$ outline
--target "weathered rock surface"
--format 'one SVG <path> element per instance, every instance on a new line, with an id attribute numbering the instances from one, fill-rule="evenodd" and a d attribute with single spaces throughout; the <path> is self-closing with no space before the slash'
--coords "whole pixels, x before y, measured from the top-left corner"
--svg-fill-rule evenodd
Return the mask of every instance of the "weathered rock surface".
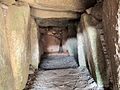
<path id="1" fill-rule="evenodd" d="M 101 2 L 99 3 L 98 3 L 93 7 L 90 8 L 86 10 L 87 13 L 91 15 L 96 19 L 100 21 L 101 19 L 102 21 L 102 10 L 103 8 L 102 7 L 103 3 Z"/>
<path id="2" fill-rule="evenodd" d="M 120 6 L 119 8 L 120 4 L 120 1 L 119 0 L 115 0 L 107 1 L 109 0 L 104 0 L 103 5 L 103 15 L 102 13 L 103 21 L 104 31 L 106 43 L 108 52 L 110 56 L 110 60 L 108 61 L 110 61 L 112 76 L 113 89 L 111 90 L 120 90 L 120 54 L 119 49 L 120 51 L 120 32 L 119 34 L 120 28 Z"/>
<path id="3" fill-rule="evenodd" d="M 69 11 L 72 12 L 70 11 L 79 12 L 83 12 L 84 10 L 92 5 L 94 5 L 96 2 L 96 0 L 18 0 L 20 1 L 24 1 L 29 3 L 32 7 L 44 10 L 48 10 L 59 11 L 63 11 L 64 12 Z"/>
<path id="4" fill-rule="evenodd" d="M 38 67 L 40 60 L 40 55 L 41 57 L 40 53 L 41 54 L 40 50 L 39 41 L 39 36 L 38 27 L 34 19 L 32 17 L 30 21 L 31 21 L 30 28 L 31 26 L 30 30 L 30 34 L 31 44 L 31 65 L 36 69 L 38 69 Z"/>
<path id="5" fill-rule="evenodd" d="M 60 42 L 59 38 L 61 37 L 60 34 L 59 30 L 60 32 L 61 30 L 61 28 L 57 28 L 53 27 L 54 28 L 50 28 L 46 27 L 48 28 L 40 28 L 41 37 L 41 41 L 43 48 L 44 52 L 47 53 L 52 53 L 59 52 Z"/>
<path id="6" fill-rule="evenodd" d="M 6 27 L 7 31 L 6 29 L 8 40 L 8 42 L 10 54 L 11 63 L 14 77 L 15 83 L 15 90 L 22 90 L 25 86 L 27 81 L 29 68 L 29 59 L 30 61 L 29 57 L 30 57 L 29 55 L 30 51 L 29 51 L 30 49 L 28 45 L 29 45 L 29 39 L 28 37 L 29 33 L 28 28 L 28 24 L 30 13 L 30 9 L 28 5 L 26 4 L 21 4 L 17 5 L 13 5 L 8 7 L 8 9 L 6 19 Z"/>
<path id="7" fill-rule="evenodd" d="M 44 19 L 49 18 L 47 19 L 52 18 L 57 18 L 55 19 L 60 18 L 73 19 L 75 19 L 79 17 L 79 14 L 71 12 L 67 12 L 63 11 L 59 12 L 60 11 L 52 11 L 39 9 L 35 8 L 31 8 L 31 15 L 36 18 L 46 18 Z"/>
<path id="8" fill-rule="evenodd" d="M 63 49 L 68 51 L 69 55 L 74 57 L 77 58 L 77 52 L 78 54 L 77 46 L 78 48 L 77 43 L 77 38 L 75 37 L 71 38 L 67 38 L 67 40 L 66 41 Z"/>
<path id="9" fill-rule="evenodd" d="M 55 55 L 57 56 L 54 55 L 52 56 L 48 56 L 43 58 L 40 65 L 40 68 L 45 69 L 61 69 L 65 68 L 63 69 L 68 68 L 74 68 L 78 67 L 78 65 L 74 57 L 72 56 L 59 56 Z"/>
<path id="10" fill-rule="evenodd" d="M 92 16 L 85 14 L 84 13 L 81 17 L 81 21 L 83 30 L 85 43 L 87 56 L 88 60 L 88 64 L 91 72 L 93 76 L 96 80 L 98 85 L 100 86 L 98 87 L 103 87 L 104 85 L 108 85 L 107 67 L 107 63 L 106 63 L 102 48 L 102 47 L 99 34 L 98 30 L 96 28 L 97 22 L 95 22 L 95 18 L 92 17 Z"/>
<path id="11" fill-rule="evenodd" d="M 84 36 L 81 29 L 80 22 L 77 29 L 77 42 L 78 46 L 77 44 L 78 51 L 77 49 L 78 55 L 78 59 L 80 67 L 86 67 L 87 66 L 86 63 L 85 51 L 84 40 Z"/>
<path id="12" fill-rule="evenodd" d="M 0 3 L 3 3 L 7 5 L 11 5 L 15 3 L 15 0 L 0 0 Z"/>
<path id="13" fill-rule="evenodd" d="M 5 20 L 4 13 L 5 9 L 4 11 L 2 7 L 1 6 L 3 5 L 0 4 L 0 90 L 15 90 L 14 85 L 14 80 L 11 64 L 9 56 L 10 57 L 8 42 L 8 41 L 5 25 Z"/>
<path id="14" fill-rule="evenodd" d="M 36 76 L 36 78 L 33 85 L 32 84 L 32 88 L 29 89 L 31 90 L 104 90 L 102 89 L 97 89 L 97 85 L 94 81 L 93 78 L 91 78 L 89 73 L 87 69 L 85 68 L 81 69 L 83 68 L 79 68 L 75 69 L 67 69 L 53 70 L 49 70 L 45 71 L 43 70 L 38 72 Z"/>
<path id="15" fill-rule="evenodd" d="M 71 25 L 76 25 L 77 24 L 77 20 L 75 19 L 72 20 L 68 19 L 48 19 L 36 18 L 36 22 L 39 26 L 43 27 L 47 27 L 51 26 L 56 27 L 67 27 L 68 25 L 73 26 Z"/>

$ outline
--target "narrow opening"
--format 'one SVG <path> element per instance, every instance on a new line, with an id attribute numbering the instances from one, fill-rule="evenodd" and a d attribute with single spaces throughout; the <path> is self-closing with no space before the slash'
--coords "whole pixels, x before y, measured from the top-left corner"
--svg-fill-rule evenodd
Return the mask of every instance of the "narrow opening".
<path id="1" fill-rule="evenodd" d="M 43 52 L 43 53 L 41 57 L 41 62 L 39 66 L 40 68 L 47 69 L 54 69 L 69 68 L 73 68 L 78 67 L 78 63 L 77 63 L 78 58 L 77 43 L 77 33 L 76 28 L 72 28 L 68 26 L 62 27 L 56 26 L 58 27 L 54 26 L 51 26 L 47 27 L 39 27 L 40 37 L 40 41 L 42 46 Z"/>

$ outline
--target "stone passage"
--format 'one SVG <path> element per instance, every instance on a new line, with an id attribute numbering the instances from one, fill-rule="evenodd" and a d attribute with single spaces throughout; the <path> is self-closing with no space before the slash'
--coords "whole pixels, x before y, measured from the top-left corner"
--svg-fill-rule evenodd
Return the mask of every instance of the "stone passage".
<path id="1" fill-rule="evenodd" d="M 33 85 L 32 86 L 29 90 L 102 90 L 103 89 L 98 89 L 97 86 L 97 85 L 91 77 L 87 69 L 85 68 L 78 68 L 74 69 L 67 69 L 51 70 L 42 70 L 38 71 Z"/>
<path id="2" fill-rule="evenodd" d="M 78 65 L 74 57 L 72 56 L 46 56 L 48 57 L 44 57 L 41 62 L 40 67 L 42 69 L 62 69 L 65 68 L 63 69 L 68 68 L 74 68 L 78 67 Z"/>

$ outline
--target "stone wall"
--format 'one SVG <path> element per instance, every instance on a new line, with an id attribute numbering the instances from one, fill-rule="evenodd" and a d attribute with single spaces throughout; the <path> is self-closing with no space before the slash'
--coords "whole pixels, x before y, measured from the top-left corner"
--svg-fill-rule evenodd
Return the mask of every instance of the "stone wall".
<path id="1" fill-rule="evenodd" d="M 104 29 L 105 37 L 107 45 L 107 49 L 109 53 L 111 66 L 112 77 L 113 81 L 112 79 L 113 86 L 112 84 L 113 88 L 113 90 L 118 90 L 119 85 L 120 87 L 119 81 L 120 83 L 119 78 L 119 66 L 120 62 L 118 61 L 120 61 L 119 54 L 119 16 L 117 16 L 117 14 L 119 15 L 118 6 L 119 2 L 118 1 L 120 0 L 113 0 L 107 1 L 109 0 L 104 0 L 103 9 L 103 21 Z"/>
<path id="2" fill-rule="evenodd" d="M 41 53 L 42 53 L 40 49 L 40 39 L 38 38 L 41 38 L 38 32 L 38 27 L 36 23 L 34 19 L 36 19 L 39 21 L 37 23 L 41 23 L 43 25 L 47 19 L 49 23 L 45 25 L 49 27 L 50 20 L 58 19 L 53 23 L 59 22 L 58 23 L 62 21 L 62 18 L 66 23 L 66 19 L 67 21 L 80 18 L 81 15 L 81 17 L 78 30 L 77 39 L 79 41 L 77 43 L 75 39 L 75 48 L 77 44 L 78 43 L 78 47 L 79 61 L 80 66 L 88 66 L 90 72 L 96 81 L 100 88 L 101 87 L 108 87 L 110 84 L 112 88 L 113 86 L 113 90 L 118 90 L 118 87 L 120 87 L 120 73 L 119 66 L 120 62 L 119 49 L 119 35 L 120 35 L 119 31 L 120 25 L 119 27 L 120 20 L 119 22 L 120 14 L 119 16 L 120 11 L 118 10 L 119 6 L 118 0 L 104 0 L 103 4 L 101 3 L 103 0 L 97 0 L 98 3 L 95 6 L 96 0 L 41 0 L 0 0 L 0 36 L 0 72 L 0 86 L 0 90 L 21 90 L 24 88 L 27 81 L 28 76 L 29 72 L 29 67 L 30 63 L 36 70 L 38 67 Z M 79 55 L 84 56 L 81 61 L 81 56 Z M 42 21 L 43 18 L 45 21 Z M 32 19 L 30 19 L 31 17 L 32 15 Z M 52 26 L 54 24 L 50 24 Z M 52 43 L 53 45 L 53 42 L 49 42 Z M 104 39 L 105 36 L 105 41 Z"/>

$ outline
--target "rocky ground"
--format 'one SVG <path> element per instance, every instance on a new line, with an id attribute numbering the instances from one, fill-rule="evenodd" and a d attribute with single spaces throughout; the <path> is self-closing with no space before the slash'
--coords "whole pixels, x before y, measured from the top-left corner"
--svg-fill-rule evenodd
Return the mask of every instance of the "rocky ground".
<path id="1" fill-rule="evenodd" d="M 49 70 L 41 70 L 37 71 L 35 75 L 31 76 L 33 75 L 30 76 L 32 79 L 29 78 L 29 81 L 27 86 L 25 90 L 102 90 L 103 89 L 98 89 L 97 86 L 97 85 L 91 77 L 87 69 L 85 68 L 68 68 L 70 69 L 65 69 Z"/>

